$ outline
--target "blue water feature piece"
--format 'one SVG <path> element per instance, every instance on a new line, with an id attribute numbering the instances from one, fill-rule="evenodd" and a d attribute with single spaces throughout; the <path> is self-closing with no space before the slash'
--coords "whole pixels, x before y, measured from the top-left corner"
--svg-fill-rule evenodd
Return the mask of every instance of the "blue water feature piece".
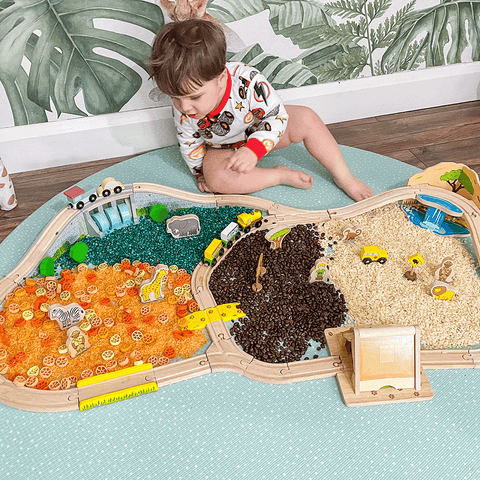
<path id="1" fill-rule="evenodd" d="M 462 209 L 457 206 L 451 202 L 447 200 L 432 196 L 431 195 L 419 194 L 418 198 L 422 203 L 429 204 L 432 206 L 438 205 L 436 208 L 441 209 L 448 210 L 447 213 L 456 216 L 461 216 L 463 213 Z"/>
<path id="2" fill-rule="evenodd" d="M 469 235 L 469 230 L 463 226 L 457 223 L 452 222 L 447 220 L 444 220 L 441 228 L 436 230 L 432 230 L 433 233 L 443 236 L 453 235 L 458 236 L 465 236 Z M 426 229 L 424 220 L 425 214 L 417 209 L 407 206 L 403 206 L 403 209 L 409 220 L 415 225 Z"/>
<path id="3" fill-rule="evenodd" d="M 423 222 L 422 221 L 421 226 L 434 231 L 438 231 L 438 233 L 444 233 L 445 229 L 441 225 L 443 224 L 446 214 L 442 211 L 433 207 L 429 207 L 425 214 Z"/>
<path id="4" fill-rule="evenodd" d="M 123 226 L 130 225 L 133 223 L 132 217 L 130 213 L 130 211 L 127 205 L 123 203 L 117 205 L 117 208 L 120 215 Z"/>
<path id="5" fill-rule="evenodd" d="M 97 225 L 99 229 L 102 233 L 106 233 L 109 232 L 110 228 L 110 224 L 106 216 L 99 212 L 92 214 L 91 216 Z"/>
<path id="6" fill-rule="evenodd" d="M 418 195 L 418 201 L 428 206 L 428 208 L 423 220 L 420 224 L 423 228 L 429 229 L 441 235 L 445 233 L 444 221 L 447 213 L 452 216 L 458 217 L 463 214 L 462 210 L 451 202 L 447 200 L 428 195 Z"/>
<path id="7" fill-rule="evenodd" d="M 116 209 L 112 207 L 104 210 L 104 212 L 106 216 L 107 217 L 111 227 L 113 229 L 121 228 L 123 226 L 119 215 Z"/>

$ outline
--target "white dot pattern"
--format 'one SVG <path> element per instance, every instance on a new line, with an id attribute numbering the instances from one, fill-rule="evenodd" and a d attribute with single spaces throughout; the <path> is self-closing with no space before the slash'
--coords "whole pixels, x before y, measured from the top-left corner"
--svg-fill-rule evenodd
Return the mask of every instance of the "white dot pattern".
<path id="1" fill-rule="evenodd" d="M 262 384 L 233 373 L 217 372 L 161 388 L 158 392 L 85 412 L 53 413 L 49 414 L 26 412 L 1 406 L 0 443 L 0 478 L 20 480 L 76 478 L 135 479 L 268 479 L 286 478 L 305 479 L 378 479 L 437 479 L 441 478 L 480 479 L 478 432 L 478 370 L 429 370 L 427 374 L 435 392 L 433 401 L 380 406 L 349 408 L 343 405 L 335 377 L 286 385 Z"/>

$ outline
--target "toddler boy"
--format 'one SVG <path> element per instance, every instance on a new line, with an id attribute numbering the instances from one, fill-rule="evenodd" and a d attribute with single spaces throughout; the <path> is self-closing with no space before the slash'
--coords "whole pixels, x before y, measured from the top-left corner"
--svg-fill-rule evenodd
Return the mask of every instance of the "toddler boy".
<path id="1" fill-rule="evenodd" d="M 171 97 L 174 107 L 174 117 L 181 153 L 193 174 L 197 177 L 199 189 L 203 192 L 230 193 L 244 194 L 258 191 L 270 186 L 282 184 L 309 190 L 314 178 L 300 170 L 293 170 L 283 165 L 267 168 L 258 167 L 257 162 L 271 150 L 283 148 L 293 143 L 303 142 L 312 156 L 333 174 L 335 183 L 353 199 L 357 201 L 372 197 L 373 191 L 351 173 L 334 138 L 316 113 L 308 107 L 296 106 L 285 106 L 278 95 L 262 74 L 252 67 L 239 62 L 226 62 L 226 40 L 222 27 L 216 23 L 192 17 L 186 21 L 169 23 L 159 33 L 155 39 L 149 64 L 152 76 L 161 91 Z"/>

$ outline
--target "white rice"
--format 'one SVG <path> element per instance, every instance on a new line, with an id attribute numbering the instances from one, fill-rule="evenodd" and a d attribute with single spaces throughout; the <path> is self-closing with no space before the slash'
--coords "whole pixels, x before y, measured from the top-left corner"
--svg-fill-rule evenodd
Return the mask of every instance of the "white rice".
<path id="1" fill-rule="evenodd" d="M 475 261 L 462 243 L 454 237 L 437 235 L 430 231 L 413 225 L 408 219 L 398 204 L 393 204 L 347 220 L 334 220 L 318 226 L 320 233 L 325 232 L 326 239 L 320 241 L 323 247 L 337 239 L 337 245 L 333 245 L 335 259 L 328 262 L 330 269 L 330 279 L 345 296 L 350 315 L 357 325 L 395 324 L 420 326 L 422 347 L 432 349 L 459 348 L 480 343 L 480 280 L 475 273 Z M 457 295 L 450 301 L 436 299 L 430 292 L 435 273 L 446 256 L 454 258 L 454 276 L 451 284 L 457 291 Z M 360 253 L 363 246 L 376 246 L 387 250 L 389 257 L 384 266 L 375 262 L 368 265 L 362 263 Z M 417 279 L 413 282 L 406 279 L 403 274 L 412 267 L 407 258 L 417 253 L 422 256 L 426 263 L 416 268 Z M 345 226 L 361 226 L 362 232 L 353 243 L 341 242 L 342 230 Z M 327 240 L 329 236 L 334 237 L 332 241 Z"/>

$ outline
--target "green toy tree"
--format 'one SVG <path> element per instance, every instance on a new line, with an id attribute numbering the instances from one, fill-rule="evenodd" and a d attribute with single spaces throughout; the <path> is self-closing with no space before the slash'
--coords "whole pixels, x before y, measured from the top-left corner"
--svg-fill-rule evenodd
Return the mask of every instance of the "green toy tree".
<path id="1" fill-rule="evenodd" d="M 440 180 L 447 182 L 451 187 L 453 192 L 456 193 L 464 187 L 467 191 L 467 192 L 473 195 L 474 189 L 470 178 L 466 172 L 462 169 L 450 170 L 452 171 L 447 172 L 440 177 Z"/>
<path id="2" fill-rule="evenodd" d="M 49 276 L 53 276 L 55 274 L 54 267 L 54 260 L 50 257 L 45 257 L 42 261 L 39 268 L 40 272 L 41 275 L 45 277 Z"/>
<path id="3" fill-rule="evenodd" d="M 77 242 L 70 248 L 69 255 L 70 257 L 78 263 L 82 263 L 86 259 L 88 251 L 88 246 L 83 242 Z"/>
<path id="4" fill-rule="evenodd" d="M 161 204 L 156 204 L 158 205 L 153 205 L 150 209 L 149 217 L 150 216 L 156 223 L 161 222 L 167 219 L 168 215 L 168 211 L 166 207 L 165 206 Z"/>
<path id="5" fill-rule="evenodd" d="M 267 240 L 271 242 L 271 247 L 274 249 L 280 249 L 281 247 L 282 242 L 285 237 L 291 230 L 291 228 L 287 227 L 279 231 L 274 230 L 272 234 L 266 237 Z"/>

